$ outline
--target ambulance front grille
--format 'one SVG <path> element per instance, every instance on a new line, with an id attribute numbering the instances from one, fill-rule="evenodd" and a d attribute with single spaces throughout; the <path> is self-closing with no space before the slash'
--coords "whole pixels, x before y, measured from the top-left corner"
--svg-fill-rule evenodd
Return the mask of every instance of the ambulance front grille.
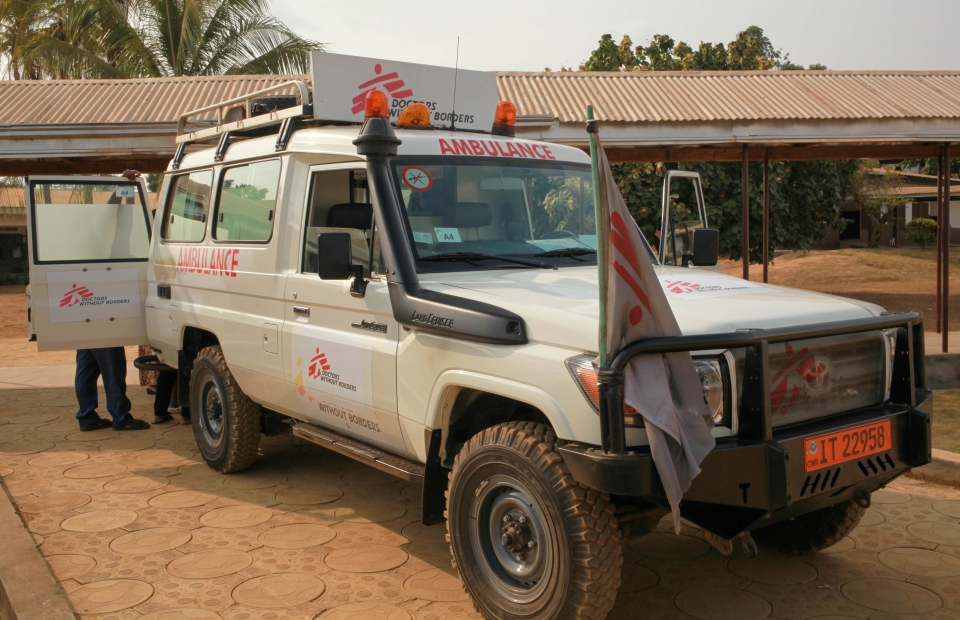
<path id="1" fill-rule="evenodd" d="M 884 400 L 886 392 L 886 370 L 885 339 L 878 331 L 787 342 L 770 345 L 768 371 L 772 421 L 774 427 L 781 427 L 877 404 Z M 744 350 L 735 350 L 734 355 L 737 360 L 738 377 L 743 377 Z M 742 393 L 742 380 L 737 390 Z"/>

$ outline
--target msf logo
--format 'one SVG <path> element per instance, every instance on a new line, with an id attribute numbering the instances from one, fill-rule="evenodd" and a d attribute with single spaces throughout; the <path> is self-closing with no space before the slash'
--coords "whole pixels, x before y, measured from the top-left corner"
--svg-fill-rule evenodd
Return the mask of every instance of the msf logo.
<path id="1" fill-rule="evenodd" d="M 329 371 L 331 367 L 325 354 L 321 352 L 317 347 L 315 356 L 311 358 L 308 368 L 308 376 L 314 379 L 319 378 L 324 371 Z"/>
<path id="2" fill-rule="evenodd" d="M 353 114 L 357 114 L 364 110 L 365 104 L 365 100 L 367 93 L 377 88 L 377 85 L 381 85 L 384 90 L 391 96 L 396 99 L 403 99 L 413 96 L 413 92 L 399 76 L 397 72 L 393 72 L 381 75 L 383 69 L 381 64 L 377 63 L 374 68 L 374 72 L 378 76 L 359 85 L 358 88 L 361 92 L 352 99 L 353 106 L 351 110 Z"/>
<path id="3" fill-rule="evenodd" d="M 802 393 L 801 388 L 815 393 L 823 390 L 828 381 L 828 373 L 826 365 L 815 358 L 806 347 L 794 352 L 793 348 L 789 343 L 785 343 L 785 348 L 788 358 L 781 366 L 775 374 L 772 381 L 773 388 L 770 395 L 771 399 L 771 409 L 773 413 L 779 412 L 785 416 L 789 410 L 799 399 Z"/>
<path id="4" fill-rule="evenodd" d="M 80 303 L 84 300 L 94 296 L 93 292 L 83 285 L 78 286 L 73 283 L 71 290 L 67 291 L 62 297 L 60 301 L 60 308 L 67 308 L 72 307 Z"/>

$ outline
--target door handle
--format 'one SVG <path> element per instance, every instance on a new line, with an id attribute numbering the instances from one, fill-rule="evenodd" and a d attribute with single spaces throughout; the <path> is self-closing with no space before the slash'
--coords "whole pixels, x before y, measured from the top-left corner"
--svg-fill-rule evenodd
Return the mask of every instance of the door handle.
<path id="1" fill-rule="evenodd" d="M 310 316 L 310 310 L 308 307 L 300 306 L 293 306 L 293 313 L 304 316 Z"/>

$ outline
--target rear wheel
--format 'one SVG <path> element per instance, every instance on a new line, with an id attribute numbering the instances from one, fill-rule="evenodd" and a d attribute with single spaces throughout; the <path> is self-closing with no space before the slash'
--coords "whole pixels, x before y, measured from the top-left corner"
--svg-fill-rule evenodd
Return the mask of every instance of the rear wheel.
<path id="1" fill-rule="evenodd" d="M 859 500 L 849 500 L 824 508 L 751 532 L 752 536 L 757 542 L 786 553 L 801 554 L 819 551 L 830 547 L 840 542 L 857 526 L 865 510 L 869 505 L 869 498 Z"/>
<path id="2" fill-rule="evenodd" d="M 484 617 L 546 620 L 582 618 L 601 620 L 612 608 L 620 581 L 621 551 L 619 530 L 610 497 L 576 483 L 556 450 L 556 439 L 548 425 L 516 421 L 495 426 L 473 437 L 456 457 L 448 491 L 447 517 L 448 535 L 455 566 L 459 570 L 467 593 Z"/>
<path id="3" fill-rule="evenodd" d="M 248 398 L 239 387 L 229 369 L 219 346 L 212 346 L 201 350 L 194 364 L 191 376 L 190 404 L 193 421 L 193 431 L 201 454 L 210 467 L 222 473 L 239 472 L 251 466 L 257 455 L 260 436 L 260 407 Z"/>

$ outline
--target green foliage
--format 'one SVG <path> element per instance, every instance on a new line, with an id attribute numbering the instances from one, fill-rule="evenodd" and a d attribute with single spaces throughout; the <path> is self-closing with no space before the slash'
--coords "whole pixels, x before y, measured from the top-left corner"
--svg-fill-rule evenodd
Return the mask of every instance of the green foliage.
<path id="1" fill-rule="evenodd" d="M 269 13 L 271 0 L 0 0 L 0 62 L 12 79 L 63 79 L 156 77 L 192 75 L 305 73 L 308 69 L 310 50 L 323 48 L 319 43 L 301 38 Z"/>
<path id="2" fill-rule="evenodd" d="M 805 161 L 801 162 L 770 162 L 770 249 L 806 250 L 823 239 L 828 227 L 842 230 L 848 222 L 840 216 L 839 208 L 853 188 L 853 177 L 859 166 L 857 161 Z M 726 45 L 702 42 L 695 49 L 666 35 L 655 35 L 649 45 L 632 47 L 632 41 L 625 35 L 618 45 L 610 34 L 602 36 L 598 47 L 580 67 L 580 71 L 695 70 L 790 70 L 803 69 L 774 47 L 761 28 L 752 26 L 737 34 L 735 40 Z M 669 167 L 697 171 L 701 175 L 710 226 L 721 230 L 720 254 L 736 260 L 742 255 L 742 216 L 741 163 L 640 163 L 612 165 L 612 170 L 627 203 L 644 234 L 654 247 L 660 246 L 657 235 L 661 222 L 661 196 L 664 173 Z M 762 163 L 752 162 L 750 168 L 750 260 L 758 263 L 762 256 Z M 825 70 L 824 65 L 811 65 L 810 69 Z"/>
<path id="3" fill-rule="evenodd" d="M 937 158 L 921 159 L 912 158 L 914 159 L 905 159 L 896 167 L 902 171 L 914 168 L 919 168 L 919 173 L 936 176 L 938 172 L 939 163 Z M 950 176 L 953 178 L 960 176 L 960 159 L 955 158 L 951 158 L 950 169 Z"/>
<path id="4" fill-rule="evenodd" d="M 685 42 L 676 42 L 669 35 L 655 34 L 648 46 L 634 46 L 629 36 L 624 36 L 618 45 L 610 34 L 602 35 L 597 48 L 580 67 L 580 71 L 625 71 L 642 70 L 665 71 L 694 70 L 698 71 L 719 70 L 743 70 L 800 69 L 804 67 L 790 63 L 789 57 L 776 50 L 762 29 L 756 26 L 751 26 L 737 34 L 735 40 L 727 44 L 701 42 L 695 50 Z M 811 69 L 826 69 L 824 65 L 811 65 Z"/>
<path id="5" fill-rule="evenodd" d="M 770 214 L 769 249 L 807 250 L 823 238 L 828 227 L 842 230 L 848 222 L 840 216 L 839 207 L 851 191 L 853 175 L 859 164 L 855 161 L 828 162 L 824 161 L 778 162 L 770 162 Z M 710 163 L 655 164 L 647 163 L 613 165 L 612 170 L 627 204 L 645 236 L 654 247 L 660 246 L 657 234 L 661 224 L 661 199 L 664 174 L 669 168 L 697 171 L 701 176 L 709 226 L 720 230 L 720 253 L 738 261 L 742 254 L 742 201 L 740 164 Z M 750 162 L 750 193 L 751 211 L 750 232 L 751 262 L 760 262 L 762 258 L 762 163 Z"/>
<path id="6" fill-rule="evenodd" d="M 914 218 L 906 226 L 906 238 L 915 243 L 919 243 L 922 249 L 926 249 L 926 243 L 935 241 L 936 237 L 937 225 L 937 221 L 927 218 Z"/>
<path id="7" fill-rule="evenodd" d="M 873 223 L 871 237 L 868 244 L 872 247 L 878 247 L 882 232 L 895 222 L 897 209 L 908 201 L 897 193 L 903 184 L 899 173 L 881 168 L 876 160 L 865 160 L 853 176 L 852 198 L 863 214 Z"/>

